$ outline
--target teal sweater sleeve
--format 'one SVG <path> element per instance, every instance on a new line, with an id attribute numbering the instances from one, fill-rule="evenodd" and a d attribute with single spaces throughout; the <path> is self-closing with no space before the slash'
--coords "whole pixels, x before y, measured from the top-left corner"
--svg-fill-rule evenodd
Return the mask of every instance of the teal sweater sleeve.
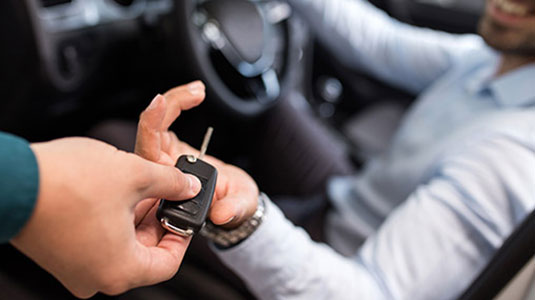
<path id="1" fill-rule="evenodd" d="M 39 176 L 38 167 L 36 158 L 27 141 L 11 135 L 0 132 L 0 243 L 8 242 L 12 238 L 20 231 L 30 217 L 32 213 L 38 194 Z"/>

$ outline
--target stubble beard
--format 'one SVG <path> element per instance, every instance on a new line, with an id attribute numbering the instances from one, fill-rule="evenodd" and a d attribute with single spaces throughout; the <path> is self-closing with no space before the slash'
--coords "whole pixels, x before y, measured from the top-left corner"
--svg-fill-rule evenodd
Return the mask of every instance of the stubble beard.
<path id="1" fill-rule="evenodd" d="M 526 33 L 518 32 L 514 32 L 515 29 L 511 29 L 497 23 L 488 16 L 484 15 L 481 19 L 478 25 L 478 32 L 483 38 L 488 45 L 503 54 L 508 55 L 532 57 L 535 57 L 535 31 Z"/>

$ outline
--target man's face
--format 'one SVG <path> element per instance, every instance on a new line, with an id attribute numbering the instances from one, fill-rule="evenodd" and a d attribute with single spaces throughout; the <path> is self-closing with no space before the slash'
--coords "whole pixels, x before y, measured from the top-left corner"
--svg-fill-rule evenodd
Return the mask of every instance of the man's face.
<path id="1" fill-rule="evenodd" d="M 479 24 L 479 33 L 490 46 L 506 54 L 529 56 L 535 56 L 535 0 L 487 0 L 485 12 Z"/>

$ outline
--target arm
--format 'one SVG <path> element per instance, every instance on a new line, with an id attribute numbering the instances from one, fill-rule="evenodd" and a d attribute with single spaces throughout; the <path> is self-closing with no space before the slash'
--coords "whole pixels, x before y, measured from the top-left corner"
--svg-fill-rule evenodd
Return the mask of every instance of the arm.
<path id="1" fill-rule="evenodd" d="M 29 218 L 33 209 L 37 197 L 38 187 L 38 169 L 36 159 L 28 143 L 22 139 L 6 134 L 0 133 L 0 243 L 6 243 L 19 232 Z"/>
<path id="2" fill-rule="evenodd" d="M 249 237 L 238 245 L 227 250 L 222 250 L 212 247 L 225 264 L 239 275 L 258 298 L 263 299 L 346 299 L 350 294 L 353 299 L 386 299 L 387 297 L 383 292 L 372 274 L 364 266 L 357 264 L 353 261 L 338 254 L 331 248 L 324 244 L 314 243 L 303 229 L 296 227 L 286 219 L 276 205 L 268 201 L 266 209 L 266 218 L 260 227 Z"/>
<path id="3" fill-rule="evenodd" d="M 304 232 L 286 221 L 274 205 L 269 205 L 267 219 L 255 233 L 236 247 L 224 251 L 216 250 L 221 259 L 241 276 L 256 295 L 264 299 L 313 299 L 317 298 L 334 299 L 344 299 L 349 295 L 356 299 L 419 299 L 454 298 L 465 289 L 515 227 L 535 206 L 535 196 L 532 189 L 535 178 L 535 145 L 528 145 L 510 138 L 497 138 L 471 146 L 467 152 L 447 158 L 429 183 L 419 188 L 392 214 L 375 235 L 369 238 L 359 252 L 353 258 L 344 258 L 325 246 L 312 242 Z"/>
<path id="4" fill-rule="evenodd" d="M 444 161 L 431 181 L 412 194 L 402 206 L 394 212 L 375 235 L 369 239 L 355 257 L 345 258 L 326 246 L 313 242 L 304 231 L 292 225 L 273 204 L 268 203 L 266 219 L 254 233 L 238 245 L 227 250 L 214 249 L 224 263 L 237 272 L 258 297 L 266 299 L 344 299 L 348 297 L 368 299 L 408 299 L 451 298 L 461 292 L 515 227 L 535 205 L 535 196 L 532 188 L 535 181 L 535 146 L 530 138 L 518 139 L 501 137 L 468 147 L 466 152 L 451 157 Z M 170 164 L 182 153 L 197 154 L 196 150 L 181 142 L 168 128 L 180 110 L 179 99 L 191 97 L 185 88 L 179 87 L 165 94 L 166 101 L 154 110 L 143 113 L 139 126 L 137 153 L 165 165 L 164 156 Z M 210 217 L 212 222 L 229 229 L 239 226 L 255 213 L 258 190 L 253 180 L 242 171 L 206 155 L 207 160 L 218 168 L 219 176 Z M 514 126 L 516 133 L 523 131 Z M 531 144 L 521 142 L 528 139 Z"/>
<path id="5" fill-rule="evenodd" d="M 76 296 L 87 298 L 99 291 L 109 294 L 118 294 L 135 287 L 154 284 L 169 279 L 177 272 L 190 240 L 166 232 L 155 217 L 159 199 L 178 200 L 193 198 L 202 186 L 195 176 L 184 174 L 174 167 L 154 163 L 101 142 L 85 138 L 68 138 L 29 145 L 25 142 L 0 136 L 0 147 L 1 206 L 2 223 L 15 220 L 17 224 L 3 234 L 11 244 L 55 277 Z M 205 96 L 203 91 L 182 104 L 182 99 L 177 99 L 175 105 L 190 108 L 199 104 Z M 156 97 L 146 111 L 150 114 L 163 104 L 162 97 Z M 174 110 L 174 118 L 181 112 Z M 161 155 L 161 162 L 165 162 L 165 155 Z M 25 218 L 17 217 L 20 213 Z"/>
<path id="6" fill-rule="evenodd" d="M 333 51 L 343 63 L 354 68 L 362 68 L 375 76 L 392 84 L 413 92 L 420 92 L 451 67 L 469 51 L 482 48 L 483 43 L 481 39 L 474 35 L 457 35 L 411 26 L 397 21 L 390 17 L 367 2 L 359 0 L 288 0 L 305 18 L 317 33 L 321 41 Z"/>

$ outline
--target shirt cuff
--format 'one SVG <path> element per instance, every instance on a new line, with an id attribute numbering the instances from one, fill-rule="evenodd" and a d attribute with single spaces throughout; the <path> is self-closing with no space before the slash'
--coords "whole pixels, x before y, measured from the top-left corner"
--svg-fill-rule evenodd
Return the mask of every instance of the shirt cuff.
<path id="1" fill-rule="evenodd" d="M 36 158 L 27 141 L 22 139 L 8 134 L 0 133 L 0 243 L 5 243 L 18 234 L 32 214 L 38 193 L 39 179 L 38 167 Z"/>
<path id="2" fill-rule="evenodd" d="M 370 272 L 364 266 L 338 254 L 328 246 L 314 242 L 303 229 L 295 226 L 287 220 L 277 206 L 266 200 L 266 213 L 264 221 L 251 236 L 236 246 L 226 250 L 213 249 L 222 261 L 242 278 L 253 294 L 262 299 L 343 299 L 350 295 L 357 299 L 382 299 L 386 298 Z"/>
<path id="3" fill-rule="evenodd" d="M 213 249 L 222 261 L 242 278 L 253 294 L 262 299 L 292 298 L 291 294 L 300 294 L 297 298 L 306 299 L 308 294 L 314 294 L 315 289 L 311 284 L 318 275 L 314 269 L 318 266 L 309 262 L 319 260 L 330 261 L 328 255 L 324 256 L 321 252 L 328 247 L 315 245 L 303 229 L 295 226 L 287 219 L 279 208 L 266 197 L 265 202 L 265 217 L 262 223 L 252 235 L 234 247 L 225 250 Z M 316 283 L 316 288 L 326 285 Z M 296 287 L 304 287 L 298 293 Z M 320 267 L 320 273 L 324 270 Z"/>
<path id="4" fill-rule="evenodd" d="M 270 286 L 277 285 L 276 282 L 281 280 L 289 274 L 281 274 L 280 270 L 292 270 L 282 266 L 284 259 L 277 254 L 285 252 L 279 248 L 284 247 L 287 234 L 295 230 L 294 226 L 285 217 L 278 207 L 265 196 L 265 217 L 261 225 L 251 235 L 236 246 L 226 249 L 219 249 L 212 244 L 211 247 L 216 254 L 226 265 L 230 267 L 257 293 Z M 289 255 L 284 257 L 292 257 L 288 252 Z M 279 260 L 279 262 L 272 262 L 275 260 Z M 263 270 L 267 268 L 272 270 Z M 254 282 L 254 286 L 250 285 Z"/>
<path id="5" fill-rule="evenodd" d="M 250 248 L 256 248 L 258 243 L 266 239 L 271 238 L 277 238 L 278 234 L 276 234 L 286 220 L 283 214 L 277 206 L 271 202 L 269 198 L 265 195 L 264 200 L 265 207 L 263 223 L 247 238 L 235 246 L 228 248 L 218 248 L 214 246 L 212 247 L 215 253 L 222 258 L 232 259 L 234 257 L 241 257 L 242 253 L 253 252 L 256 250 Z"/>

